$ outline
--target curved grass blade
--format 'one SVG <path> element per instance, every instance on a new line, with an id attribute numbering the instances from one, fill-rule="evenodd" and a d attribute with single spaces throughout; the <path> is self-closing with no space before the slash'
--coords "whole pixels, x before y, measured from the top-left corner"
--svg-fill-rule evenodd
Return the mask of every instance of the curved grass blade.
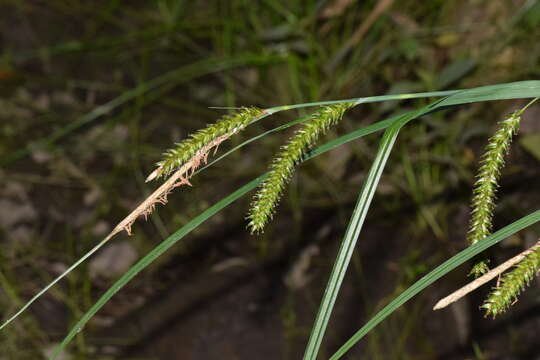
<path id="1" fill-rule="evenodd" d="M 438 106 L 446 106 L 459 105 L 469 103 L 486 101 L 531 98 L 538 97 L 540 93 L 540 80 L 527 80 L 529 81 L 524 81 L 509 83 L 485 86 L 463 90 L 460 91 L 445 98 Z"/>
<path id="2" fill-rule="evenodd" d="M 361 190 L 339 250 L 322 299 L 304 356 L 304 360 L 316 360 L 328 323 L 331 314 L 352 255 L 381 176 L 394 144 L 401 129 L 406 123 L 423 115 L 431 111 L 436 108 L 438 101 L 425 107 L 417 111 L 405 114 L 397 119 L 385 132 L 383 137 L 380 143 L 378 152 Z"/>
<path id="3" fill-rule="evenodd" d="M 454 269 L 495 244 L 532 225 L 540 221 L 540 210 L 538 210 L 516 221 L 460 252 L 449 259 L 416 282 L 392 301 L 380 311 L 348 340 L 329 360 L 336 360 L 340 358 L 355 344 L 387 317 L 413 297 L 430 285 Z"/>
<path id="4" fill-rule="evenodd" d="M 410 93 L 390 95 L 363 97 L 340 100 L 315 102 L 281 106 L 265 109 L 268 111 L 276 112 L 280 111 L 324 105 L 329 105 L 355 101 L 356 105 L 360 104 L 378 102 L 433 97 L 446 97 L 446 102 L 438 106 L 449 106 L 484 101 L 503 100 L 507 99 L 528 98 L 537 97 L 540 90 L 540 80 L 528 80 L 524 81 L 483 86 L 469 89 L 417 93 Z"/>
<path id="5" fill-rule="evenodd" d="M 345 103 L 349 103 L 353 102 L 356 105 L 379 102 L 404 100 L 413 99 L 435 97 L 444 97 L 456 94 L 464 90 L 449 90 L 445 91 L 428 92 L 416 93 L 408 93 L 362 97 L 339 100 L 323 101 L 279 106 L 266 109 L 267 111 L 271 111 L 272 113 L 294 109 L 319 106 L 324 106 Z"/>

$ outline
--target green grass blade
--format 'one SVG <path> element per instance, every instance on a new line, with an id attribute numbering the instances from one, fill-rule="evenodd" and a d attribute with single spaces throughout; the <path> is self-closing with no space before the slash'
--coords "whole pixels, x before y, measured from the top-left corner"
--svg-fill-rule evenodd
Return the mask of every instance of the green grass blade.
<path id="1" fill-rule="evenodd" d="M 316 359 L 331 314 L 340 288 L 361 230 L 370 205 L 382 173 L 395 142 L 399 130 L 394 125 L 385 132 L 375 159 L 360 193 L 339 250 L 316 318 L 304 356 L 304 360 L 312 360 Z"/>
<path id="2" fill-rule="evenodd" d="M 538 97 L 540 93 L 540 80 L 531 80 L 502 84 L 484 86 L 460 91 L 444 99 L 438 106 L 446 106 L 459 105 L 469 103 L 486 101 L 503 100 L 523 98 L 531 98 Z"/>
<path id="3" fill-rule="evenodd" d="M 335 104 L 355 101 L 356 105 L 367 103 L 423 98 L 434 97 L 441 97 L 446 96 L 447 102 L 439 106 L 447 106 L 458 105 L 475 102 L 537 97 L 540 90 L 540 80 L 529 80 L 524 81 L 484 86 L 470 89 L 439 91 L 434 92 L 412 93 L 354 98 L 341 100 L 325 101 L 280 106 L 268 108 L 267 111 L 275 112 L 300 108 Z"/>
<path id="4" fill-rule="evenodd" d="M 359 330 L 329 359 L 336 360 L 340 358 L 355 344 L 360 340 L 376 326 L 402 305 L 434 282 L 442 277 L 454 269 L 472 258 L 488 248 L 518 232 L 540 221 L 540 209 L 526 216 L 501 229 L 493 234 L 460 252 L 436 268 L 416 282 L 392 301 L 380 311 L 367 323 Z"/>
<path id="5" fill-rule="evenodd" d="M 347 269 L 366 217 L 381 176 L 401 128 L 408 122 L 425 114 L 431 111 L 437 106 L 437 102 L 425 107 L 417 111 L 410 112 L 398 117 L 386 131 L 380 143 L 378 152 L 361 190 L 339 250 L 323 296 L 315 322 L 304 355 L 304 360 L 315 360 L 317 356 L 323 338 L 336 300 Z"/>
<path id="6" fill-rule="evenodd" d="M 185 82 L 209 73 L 222 71 L 235 67 L 247 64 L 257 64 L 275 61 L 279 61 L 280 57 L 265 57 L 250 55 L 246 55 L 241 57 L 229 59 L 211 59 L 188 65 L 155 78 L 128 91 L 116 98 L 96 108 L 48 137 L 37 142 L 37 145 L 44 146 L 53 144 L 70 133 L 108 113 L 119 106 L 153 89 L 176 79 L 181 82 Z M 367 103 L 413 99 L 454 95 L 458 95 L 464 92 L 470 92 L 466 95 L 467 101 L 462 101 L 459 97 L 453 98 L 453 102 L 446 105 L 455 105 L 470 102 L 517 98 L 534 97 L 525 94 L 537 91 L 540 87 L 540 81 L 531 80 L 504 84 L 494 85 L 464 90 L 455 90 L 375 96 L 332 101 L 325 101 L 279 106 L 265 109 L 271 114 L 282 111 L 300 108 L 335 104 L 354 101 L 357 105 Z M 0 159 L 0 165 L 2 166 L 25 157 L 31 152 L 31 146 L 27 146 Z M 476 99 L 473 91 L 477 91 Z"/>
<path id="7" fill-rule="evenodd" d="M 404 100 L 413 99 L 433 97 L 440 97 L 447 96 L 459 93 L 461 90 L 450 90 L 446 91 L 427 92 L 417 93 L 408 93 L 385 95 L 355 98 L 339 100 L 323 101 L 296 104 L 292 105 L 286 105 L 269 108 L 266 110 L 273 113 L 281 111 L 318 106 L 324 106 L 336 104 L 353 102 L 357 105 L 369 103 Z"/>

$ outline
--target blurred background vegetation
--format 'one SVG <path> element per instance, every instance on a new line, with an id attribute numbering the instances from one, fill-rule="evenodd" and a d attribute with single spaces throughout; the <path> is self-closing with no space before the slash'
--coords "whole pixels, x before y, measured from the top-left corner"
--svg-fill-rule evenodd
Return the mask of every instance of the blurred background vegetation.
<path id="1" fill-rule="evenodd" d="M 143 183 L 164 149 L 227 112 L 213 107 L 269 106 L 384 94 L 464 88 L 540 77 L 540 3 L 535 0 L 470 1 L 238 0 L 73 1 L 56 0 L 40 1 L 0 0 L 0 314 L 4 319 L 101 239 L 157 185 Z M 270 226 L 262 236 L 248 236 L 244 217 L 250 199 L 238 202 L 195 231 L 117 294 L 80 334 L 63 359 L 294 359 L 300 358 L 342 234 L 379 140 L 376 134 L 302 165 Z M 453 111 L 429 115 L 405 128 L 384 175 L 329 328 L 322 355 L 328 356 L 379 308 L 428 270 L 466 246 L 469 198 L 479 156 L 496 123 L 525 101 L 504 101 L 465 106 Z M 269 160 L 290 132 L 265 137 L 192 179 L 194 187 L 180 189 L 146 221 L 136 223 L 133 237 L 122 235 L 35 304 L 28 313 L 0 333 L 1 359 L 43 359 L 69 328 L 133 262 L 206 207 L 265 170 Z M 350 359 L 528 359 L 539 357 L 540 293 L 534 285 L 508 315 L 494 321 L 484 319 L 478 308 L 487 287 L 442 312 L 430 311 L 436 300 L 466 282 L 468 268 L 462 267 L 399 310 L 350 353 Z M 535 209 L 540 202 L 540 110 L 537 105 L 526 112 L 504 173 L 495 223 L 504 225 Z M 422 100 L 363 105 L 352 110 L 330 138 L 425 104 Z M 533 227 L 488 253 L 494 264 L 536 242 L 540 229 Z M 226 147 L 306 113 L 293 111 L 263 120 L 232 139 Z"/>

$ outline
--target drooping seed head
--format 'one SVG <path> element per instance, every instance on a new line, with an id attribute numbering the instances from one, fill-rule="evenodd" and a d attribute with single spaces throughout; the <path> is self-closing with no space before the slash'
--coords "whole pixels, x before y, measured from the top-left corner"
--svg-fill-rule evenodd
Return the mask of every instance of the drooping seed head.
<path id="1" fill-rule="evenodd" d="M 501 278 L 499 286 L 494 288 L 482 306 L 486 311 L 485 315 L 495 317 L 505 312 L 517 299 L 520 294 L 530 283 L 540 269 L 540 248 L 529 254 L 510 271 Z"/>
<path id="2" fill-rule="evenodd" d="M 508 153 L 511 142 L 519 127 L 520 117 L 521 112 L 515 112 L 508 118 L 500 122 L 494 135 L 490 138 L 486 147 L 486 151 L 482 157 L 481 162 L 473 192 L 471 218 L 467 237 L 470 243 L 473 244 L 490 235 L 492 230 L 492 219 L 495 206 L 495 202 L 501 170 L 504 166 L 504 157 Z M 485 261 L 481 261 L 472 268 L 471 274 L 478 277 L 489 271 L 489 267 Z"/>
<path id="3" fill-rule="evenodd" d="M 172 148 L 166 151 L 163 155 L 163 159 L 157 163 L 157 168 L 150 174 L 146 180 L 147 182 L 160 177 L 168 175 L 191 159 L 198 156 L 204 156 L 207 154 L 200 154 L 201 151 L 208 151 L 208 144 L 210 144 L 218 138 L 222 141 L 227 138 L 242 130 L 251 122 L 264 114 L 264 110 L 253 107 L 245 107 L 233 114 L 224 116 L 215 123 L 203 128 L 192 134 L 186 139 L 178 143 Z"/>
<path id="4" fill-rule="evenodd" d="M 247 218 L 248 220 L 248 227 L 252 233 L 259 233 L 272 218 L 283 191 L 293 175 L 296 165 L 317 140 L 322 135 L 332 126 L 338 123 L 348 109 L 355 105 L 354 103 L 342 103 L 324 107 L 312 115 L 311 118 L 298 129 L 286 145 L 282 146 L 280 150 L 272 161 L 268 175 L 259 188 L 253 199 Z"/>

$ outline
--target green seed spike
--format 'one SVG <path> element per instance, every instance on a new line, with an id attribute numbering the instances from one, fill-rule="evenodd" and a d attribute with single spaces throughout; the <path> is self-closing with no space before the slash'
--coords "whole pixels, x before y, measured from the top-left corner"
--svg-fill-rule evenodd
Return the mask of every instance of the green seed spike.
<path id="1" fill-rule="evenodd" d="M 271 220 L 284 188 L 291 178 L 294 172 L 296 164 L 300 161 L 302 157 L 314 144 L 321 135 L 325 134 L 328 129 L 339 122 L 346 111 L 355 105 L 355 102 L 325 106 L 311 116 L 311 119 L 298 129 L 286 145 L 282 146 L 280 151 L 274 158 L 271 164 L 269 174 L 258 190 L 253 199 L 247 218 L 249 220 L 248 227 L 252 234 L 261 232 L 269 220 Z"/>
<path id="2" fill-rule="evenodd" d="M 498 124 L 498 128 L 496 132 L 489 140 L 486 151 L 482 157 L 481 164 L 473 191 L 471 218 L 469 228 L 468 239 L 471 245 L 490 235 L 492 230 L 492 220 L 497 188 L 501 170 L 504 165 L 504 157 L 508 152 L 513 136 L 517 133 L 520 121 L 521 110 L 514 113 L 509 117 Z M 485 260 L 476 264 L 470 272 L 477 278 L 490 270 Z"/>
<path id="3" fill-rule="evenodd" d="M 505 312 L 517 299 L 519 295 L 530 283 L 540 269 L 540 249 L 536 249 L 525 257 L 520 263 L 515 266 L 513 270 L 504 275 L 500 281 L 500 285 L 495 287 L 482 306 L 486 311 L 485 315 L 495 317 Z"/>
<path id="4" fill-rule="evenodd" d="M 210 144 L 221 137 L 227 138 L 244 129 L 251 122 L 264 114 L 264 110 L 253 107 L 245 107 L 233 114 L 224 116 L 215 123 L 208 126 L 190 135 L 190 137 L 176 144 L 174 148 L 167 150 L 164 154 L 163 160 L 157 163 L 157 169 L 148 176 L 147 182 L 160 177 L 168 175 L 188 161 L 196 156 L 203 156 L 207 154 L 199 154 Z"/>

